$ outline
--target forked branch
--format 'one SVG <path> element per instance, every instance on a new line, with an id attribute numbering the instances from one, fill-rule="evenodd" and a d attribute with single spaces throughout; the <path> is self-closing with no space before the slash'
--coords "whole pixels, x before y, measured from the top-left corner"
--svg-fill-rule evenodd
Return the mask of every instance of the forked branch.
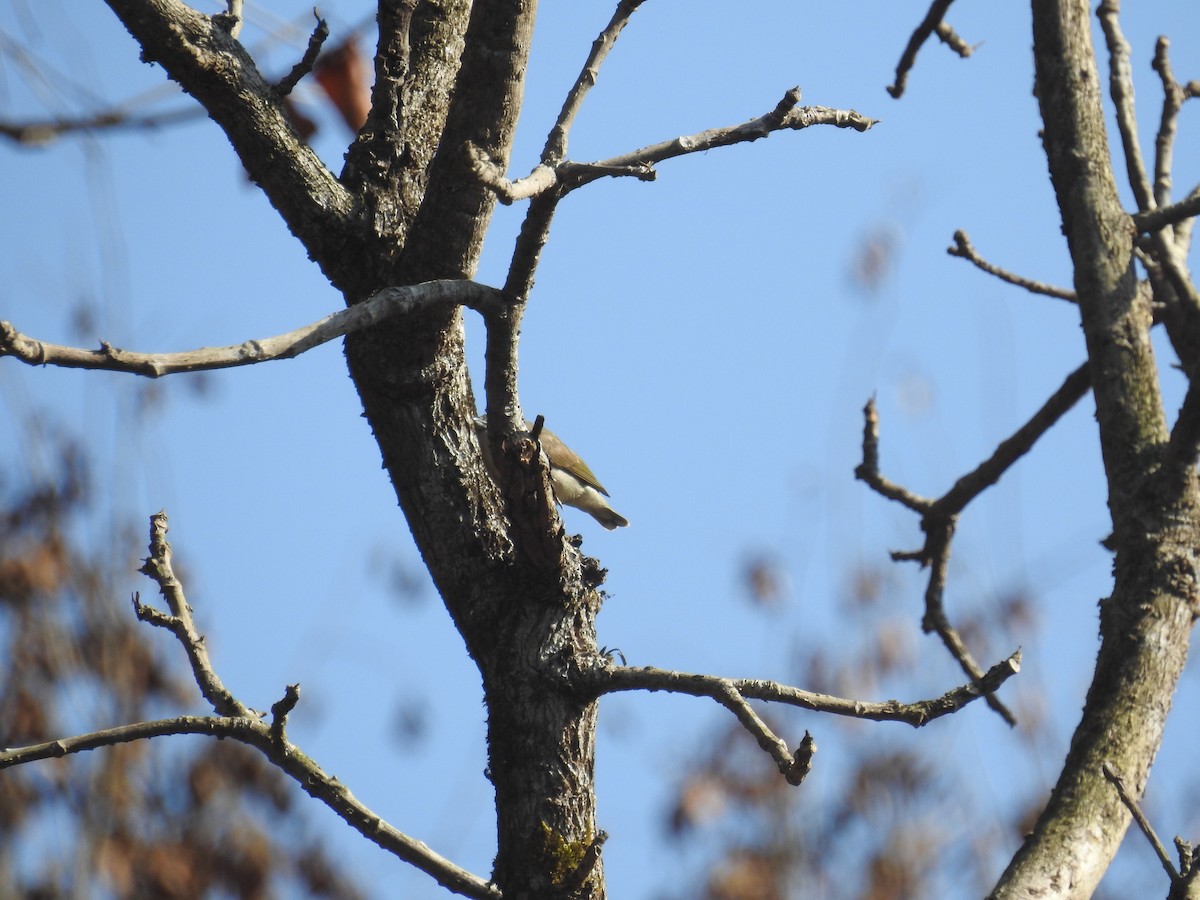
<path id="1" fill-rule="evenodd" d="M 433 877 L 439 884 L 456 893 L 479 900 L 501 900 L 501 893 L 494 885 L 448 861 L 423 843 L 397 830 L 358 800 L 343 784 L 323 770 L 298 747 L 287 740 L 284 725 L 299 696 L 297 685 L 288 686 L 283 697 L 272 706 L 270 715 L 255 712 L 226 692 L 212 667 L 201 636 L 197 633 L 180 583 L 173 571 L 165 514 L 161 512 L 151 517 L 150 556 L 141 570 L 159 584 L 170 609 L 169 615 L 134 602 L 140 619 L 168 629 L 183 644 L 200 690 L 219 714 L 215 716 L 187 716 L 130 724 L 14 749 L 0 749 L 0 770 L 31 762 L 172 734 L 200 734 L 239 741 L 258 750 L 311 796 L 325 804 L 366 838 Z"/>
<path id="2" fill-rule="evenodd" d="M 790 753 L 785 742 L 776 736 L 748 704 L 747 700 L 769 701 L 818 712 L 876 721 L 896 721 L 919 727 L 935 719 L 955 712 L 982 696 L 989 696 L 1021 668 L 1019 650 L 972 683 L 958 687 L 937 698 L 907 703 L 896 701 L 872 702 L 836 697 L 765 680 L 728 678 L 647 667 L 602 666 L 578 676 L 580 687 L 597 695 L 629 691 L 659 691 L 711 698 L 730 710 L 776 763 L 790 783 L 799 784 L 810 765 L 815 746 L 807 732 L 795 754 Z"/>
<path id="3" fill-rule="evenodd" d="M 903 95 L 909 75 L 921 48 L 928 39 L 935 34 L 954 51 L 964 58 L 970 55 L 971 47 L 957 35 L 954 30 L 944 23 L 944 18 L 954 0 L 933 0 L 927 14 L 911 35 L 898 63 L 894 83 L 887 88 L 889 94 L 897 99 Z"/>
<path id="4" fill-rule="evenodd" d="M 864 410 L 863 462 L 854 470 L 857 477 L 882 496 L 906 506 L 921 516 L 921 527 L 926 535 L 924 545 L 917 551 L 892 553 L 894 561 L 915 561 L 930 568 L 922 626 L 926 632 L 935 632 L 966 673 L 982 685 L 983 673 L 945 614 L 944 597 L 952 540 L 958 516 L 972 500 L 993 484 L 1045 434 L 1090 388 L 1090 374 L 1085 363 L 1074 371 L 1033 416 L 1008 438 L 1001 442 L 991 456 L 970 472 L 958 479 L 947 492 L 935 500 L 924 498 L 889 480 L 879 471 L 879 418 L 872 398 Z M 989 692 L 988 703 L 1010 724 L 1016 724 L 1012 713 Z"/>

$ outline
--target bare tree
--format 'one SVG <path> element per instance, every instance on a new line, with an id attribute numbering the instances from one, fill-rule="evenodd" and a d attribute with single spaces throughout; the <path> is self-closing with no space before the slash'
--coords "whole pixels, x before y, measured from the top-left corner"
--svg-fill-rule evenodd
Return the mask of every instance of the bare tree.
<path id="1" fill-rule="evenodd" d="M 348 306 L 289 334 L 187 353 L 162 354 L 55 346 L 0 323 L 0 353 L 33 365 L 58 365 L 160 376 L 288 358 L 344 334 L 349 370 L 405 516 L 442 599 L 482 677 L 488 716 L 488 776 L 495 788 L 497 856 L 488 876 L 467 872 L 372 812 L 288 739 L 286 725 L 300 695 L 290 687 L 268 713 L 254 710 L 226 689 L 212 664 L 172 563 L 165 514 L 151 517 L 150 554 L 142 570 L 163 593 L 166 613 L 133 598 L 137 617 L 177 637 L 213 714 L 141 722 L 0 752 L 0 768 L 175 732 L 232 738 L 253 747 L 368 838 L 459 893 L 474 897 L 604 897 L 605 889 L 594 780 L 597 705 L 606 693 L 667 690 L 712 699 L 730 711 L 791 785 L 800 785 L 814 762 L 811 736 L 785 741 L 748 701 L 759 700 L 853 718 L 924 724 L 981 697 L 1008 722 L 1014 716 L 995 692 L 1019 667 L 1019 653 L 985 669 L 950 620 L 942 603 L 955 524 L 968 505 L 1022 457 L 1090 389 L 1096 399 L 1116 559 L 1113 592 L 1101 608 L 1103 642 L 1085 712 L 1051 801 L 995 889 L 995 897 L 1091 895 L 1115 853 L 1146 781 L 1184 660 L 1197 602 L 1197 392 L 1190 389 L 1174 426 L 1169 429 L 1148 334 L 1162 322 L 1186 374 L 1194 373 L 1199 298 L 1184 264 L 1198 198 L 1171 203 L 1171 154 L 1179 106 L 1194 91 L 1173 81 L 1164 43 L 1156 65 L 1166 94 L 1153 179 L 1140 159 L 1127 57 L 1114 2 L 1100 6 L 1122 147 L 1138 210 L 1122 208 L 1111 168 L 1087 4 L 1081 0 L 1033 3 L 1036 82 L 1047 158 L 1075 269 L 1074 291 L 1055 289 L 995 269 L 960 235 L 952 252 L 1018 285 L 1077 303 L 1087 339 L 1087 359 L 990 457 L 935 498 L 923 497 L 882 474 L 878 414 L 867 404 L 858 477 L 876 492 L 916 513 L 926 537 L 922 548 L 894 556 L 930 568 L 923 628 L 939 637 L 965 674 L 966 684 L 929 701 L 871 703 L 771 682 L 626 666 L 597 644 L 595 625 L 606 572 L 561 525 L 554 500 L 565 500 L 563 471 L 602 491 L 536 420 L 528 423 L 517 394 L 519 335 L 538 263 L 559 203 L 580 187 L 607 178 L 655 179 L 656 167 L 678 157 L 821 125 L 865 131 L 876 123 L 854 111 L 802 105 L 798 88 L 748 122 L 668 139 L 599 161 L 578 163 L 567 156 L 572 125 L 604 59 L 642 0 L 622 0 L 592 48 L 530 174 L 512 180 L 507 175 L 536 11 L 535 3 L 380 0 L 371 104 L 339 175 L 329 170 L 300 136 L 285 98 L 316 63 L 326 29 L 318 27 L 303 58 L 285 78 L 272 84 L 240 41 L 242 3 L 207 16 L 175 0 L 108 0 L 139 46 L 221 126 L 248 172 Z M 502 286 L 472 281 L 495 202 L 529 204 Z M 486 430 L 480 432 L 464 353 L 463 308 L 482 316 L 487 333 Z M 934 34 L 963 56 L 971 49 L 943 20 L 952 3 L 937 0 L 905 48 L 890 93 L 899 98 L 922 44 Z M 1 131 L 19 141 L 46 130 L 10 123 Z M 1174 891 L 1192 880 L 1189 855 L 1172 874 Z"/>

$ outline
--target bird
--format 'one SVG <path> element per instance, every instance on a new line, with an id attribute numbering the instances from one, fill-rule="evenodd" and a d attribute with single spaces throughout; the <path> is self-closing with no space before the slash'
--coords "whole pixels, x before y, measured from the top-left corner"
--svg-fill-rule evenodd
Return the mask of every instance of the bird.
<path id="1" fill-rule="evenodd" d="M 628 526 L 628 520 L 615 511 L 608 502 L 608 493 L 585 462 L 548 428 L 542 428 L 538 439 L 550 463 L 551 481 L 557 503 L 585 511 L 607 530 Z M 493 479 L 497 480 L 497 472 L 489 447 L 486 416 L 475 416 L 474 423 L 484 462 Z M 533 426 L 527 419 L 524 423 L 527 430 L 531 430 Z"/>

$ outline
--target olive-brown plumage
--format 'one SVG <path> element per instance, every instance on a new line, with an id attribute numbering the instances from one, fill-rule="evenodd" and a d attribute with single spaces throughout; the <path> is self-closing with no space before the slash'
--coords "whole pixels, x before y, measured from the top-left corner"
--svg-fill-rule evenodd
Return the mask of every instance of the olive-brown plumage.
<path id="1" fill-rule="evenodd" d="M 556 499 L 560 504 L 580 509 L 588 513 L 608 530 L 629 525 L 628 521 L 611 507 L 607 499 L 608 493 L 585 462 L 548 428 L 543 428 L 538 438 L 550 464 L 551 480 Z M 490 451 L 486 430 L 486 416 L 475 418 L 475 426 L 485 464 L 495 480 L 497 473 Z M 526 420 L 525 427 L 530 430 L 533 426 Z"/>

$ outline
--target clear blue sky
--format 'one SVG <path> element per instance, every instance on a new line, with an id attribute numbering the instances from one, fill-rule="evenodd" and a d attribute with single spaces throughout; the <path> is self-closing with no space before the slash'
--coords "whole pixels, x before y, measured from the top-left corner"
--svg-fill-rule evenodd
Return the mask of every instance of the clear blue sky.
<path id="1" fill-rule="evenodd" d="M 902 101 L 884 93 L 923 3 L 758 3 L 736 8 L 711 0 L 648 0 L 621 37 L 573 131 L 569 157 L 584 161 L 763 114 L 797 83 L 809 104 L 853 108 L 882 121 L 869 133 L 816 128 L 661 165 L 657 183 L 599 182 L 570 197 L 558 215 L 522 334 L 521 400 L 587 458 L 632 526 L 612 534 L 570 510 L 564 518 L 610 571 L 600 637 L 634 664 L 793 680 L 800 648 L 860 638 L 838 605 L 850 571 L 921 542 L 916 520 L 855 483 L 863 402 L 878 397 L 884 471 L 921 493 L 937 496 L 1028 417 L 1084 356 L 1077 316 L 1069 305 L 1004 286 L 944 252 L 960 227 L 990 261 L 1069 288 L 1068 259 L 1037 134 L 1028 8 L 1020 4 L 956 4 L 950 20 L 977 52 L 963 61 L 935 41 L 923 49 Z M 264 709 L 293 681 L 304 690 L 290 735 L 392 824 L 484 876 L 494 852 L 479 680 L 423 572 L 336 345 L 297 360 L 206 376 L 201 397 L 182 378 L 149 385 L 121 376 L 0 366 L 0 447 L 10 473 L 35 456 L 21 435 L 31 413 L 68 417 L 91 437 L 108 486 L 96 526 L 136 516 L 136 542 L 118 545 L 131 567 L 117 604 L 150 585 L 134 573 L 149 514 L 165 507 L 190 598 L 224 680 L 245 701 Z M 339 298 L 253 186 L 214 124 L 201 119 L 162 131 L 65 140 L 39 150 L 1 145 L 0 317 L 43 339 L 162 351 L 233 342 L 283 332 L 341 307 Z M 1051 688 L 1058 742 L 1033 752 L 981 705 L 922 731 L 872 726 L 985 774 L 971 786 L 980 818 L 999 815 L 1018 793 L 1050 789 L 1082 702 L 1096 645 L 1096 601 L 1108 591 L 1107 520 L 1090 402 L 1086 401 L 962 519 L 948 599 L 951 615 L 1021 589 L 1034 597 L 1039 625 L 1023 640 L 1028 678 Z M 686 860 L 661 841 L 663 806 L 686 765 L 726 713 L 704 701 L 650 695 L 611 697 L 602 705 L 598 776 L 611 896 L 638 900 L 675 885 Z M 0 10 L 3 33 L 69 74 L 77 88 L 34 95 L 5 50 L 0 109 L 7 118 L 95 108 L 93 97 L 131 98 L 165 83 L 99 0 L 49 0 Z M 544 2 L 512 173 L 526 172 L 612 3 Z M 1128 7 L 1144 149 L 1150 152 L 1161 95 L 1149 62 L 1157 33 L 1170 34 L 1177 78 L 1200 77 L 1200 10 L 1188 0 Z M 869 700 L 938 695 L 963 679 L 938 643 L 919 633 L 923 575 L 898 567 L 890 592 L 924 661 L 919 680 L 867 686 Z M 1166 833 L 1197 834 L 1195 811 L 1167 797 L 1198 737 L 1190 672 L 1148 793 Z M 444 897 L 429 878 L 380 852 L 316 807 L 312 814 L 377 896 Z M 265 70 L 283 73 L 307 41 L 306 3 L 250 4 L 249 45 L 291 20 L 303 28 L 263 51 Z M 738 573 L 751 554 L 772 557 L 787 575 L 786 602 L 768 612 L 749 606 Z M 804 718 L 822 746 L 803 801 L 817 818 L 835 782 L 839 737 L 825 719 Z M 478 278 L 500 284 L 523 209 L 498 209 Z M 1180 196 L 1200 179 L 1196 110 L 1185 110 L 1175 165 Z M 893 251 L 874 291 L 852 277 L 856 255 L 868 239 L 890 240 Z M 425 737 L 403 751 L 392 740 L 396 704 L 413 704 L 427 715 Z M 370 16 L 371 4 L 339 0 L 321 6 L 337 38 Z M 336 171 L 349 136 L 324 112 L 316 148 Z M 419 579 L 417 600 L 396 602 L 386 574 L 396 564 Z M 1126 846 L 1129 871 L 1158 879 L 1147 848 Z M 84 339 L 71 329 L 72 312 L 85 300 L 98 312 Z M 481 330 L 470 322 L 474 373 L 481 374 Z M 144 414 L 148 388 L 169 398 L 161 413 Z M 1038 703 L 1018 682 L 1004 691 L 1013 704 Z M 1182 378 L 1166 374 L 1170 404 L 1178 403 Z"/>

